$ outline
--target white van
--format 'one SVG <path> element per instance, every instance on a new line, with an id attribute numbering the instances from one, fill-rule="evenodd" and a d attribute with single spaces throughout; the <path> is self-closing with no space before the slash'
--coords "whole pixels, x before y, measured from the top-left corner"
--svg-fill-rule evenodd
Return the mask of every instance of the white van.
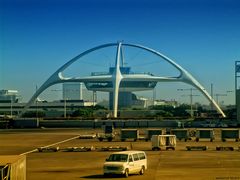
<path id="1" fill-rule="evenodd" d="M 122 152 L 117 152 L 113 153 L 107 158 L 103 168 L 104 174 L 104 175 L 115 174 L 121 174 L 125 176 L 126 177 L 128 177 L 129 174 L 135 174 L 139 173 L 142 176 L 147 168 L 147 157 L 144 151 L 120 151 Z"/>

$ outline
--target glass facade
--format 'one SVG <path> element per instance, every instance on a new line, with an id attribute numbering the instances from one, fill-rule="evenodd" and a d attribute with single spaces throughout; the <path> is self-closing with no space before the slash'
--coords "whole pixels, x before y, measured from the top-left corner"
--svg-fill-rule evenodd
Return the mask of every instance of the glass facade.
<path id="1" fill-rule="evenodd" d="M 122 81 L 120 85 L 120 90 L 123 89 L 126 91 L 128 91 L 127 89 L 129 88 L 129 91 L 134 91 L 132 90 L 135 89 L 135 91 L 138 91 L 138 89 L 152 89 L 156 86 L 157 82 L 145 81 L 136 81 L 132 82 L 128 81 Z M 96 90 L 101 91 L 102 88 L 102 91 L 110 91 L 113 87 L 113 86 L 112 82 L 86 82 L 85 85 L 86 86 L 88 90 Z"/>

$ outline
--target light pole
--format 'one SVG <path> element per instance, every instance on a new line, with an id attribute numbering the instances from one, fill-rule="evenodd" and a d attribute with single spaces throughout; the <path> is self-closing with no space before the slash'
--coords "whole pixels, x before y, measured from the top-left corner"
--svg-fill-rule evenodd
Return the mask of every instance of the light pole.
<path id="1" fill-rule="evenodd" d="M 13 111 L 13 104 L 12 106 L 13 101 L 12 103 L 13 99 L 11 95 L 11 97 L 10 110 L 10 112 L 11 110 L 10 115 L 12 119 Z"/>
<path id="2" fill-rule="evenodd" d="M 235 90 L 228 90 L 226 91 L 227 95 L 235 92 L 233 91 Z"/>
<path id="3" fill-rule="evenodd" d="M 66 103 L 67 99 L 65 96 L 64 101 L 64 118 L 66 118 L 67 114 L 66 104 L 68 103 Z"/>
<path id="4" fill-rule="evenodd" d="M 68 100 L 72 100 L 72 98 L 67 96 L 67 92 L 74 92 L 78 90 L 74 90 L 66 89 L 68 90 L 60 89 L 55 89 L 50 91 L 57 91 L 55 92 L 60 91 L 64 92 L 63 93 L 63 105 L 64 103 L 63 107 L 64 105 L 63 109 L 64 108 L 63 112 L 64 110 L 64 115 L 63 115 L 65 119 L 67 116 L 67 102 Z M 82 100 L 82 93 L 81 90 L 82 92 L 81 86 L 83 85 L 80 85 L 80 96 L 79 100 Z"/>
<path id="5" fill-rule="evenodd" d="M 156 88 L 157 87 L 153 88 L 153 107 L 156 99 Z"/>
<path id="6" fill-rule="evenodd" d="M 93 98 L 92 102 L 93 100 L 92 106 L 94 107 L 97 102 L 97 92 L 95 91 L 93 91 Z"/>
<path id="7" fill-rule="evenodd" d="M 239 95 L 239 91 L 240 87 L 239 87 L 240 71 L 240 61 L 235 61 L 235 99 L 236 115 L 237 113 L 236 117 L 236 121 L 239 125 L 240 123 L 240 110 Z"/>
<path id="8" fill-rule="evenodd" d="M 211 105 L 210 103 L 211 107 L 211 113 L 213 113 L 213 83 L 211 83 Z"/>
<path id="9" fill-rule="evenodd" d="M 193 88 L 189 88 L 187 89 L 177 89 L 177 91 L 190 91 L 190 94 L 188 95 L 190 98 L 190 116 L 193 117 L 193 96 L 199 96 L 197 95 L 193 95 L 193 90 L 198 90 Z"/>
<path id="10" fill-rule="evenodd" d="M 219 93 L 215 94 L 216 98 L 216 101 L 218 105 L 219 103 L 219 96 L 227 96 L 227 94 L 217 94 Z"/>
<path id="11" fill-rule="evenodd" d="M 37 120 L 38 118 L 38 96 L 36 99 L 36 105 L 37 109 L 36 114 Z M 36 87 L 36 93 L 38 89 L 38 88 L 37 84 Z"/>
<path id="12" fill-rule="evenodd" d="M 67 109 L 66 105 L 67 106 L 66 100 L 67 100 L 65 93 L 64 94 L 63 100 L 64 102 L 64 118 L 66 118 L 67 114 L 67 110 L 65 109 Z M 65 92 L 63 90 L 59 89 L 55 89 L 50 91 L 56 91 L 54 92 L 60 91 Z M 60 102 L 61 102 L 61 101 L 60 100 Z"/>

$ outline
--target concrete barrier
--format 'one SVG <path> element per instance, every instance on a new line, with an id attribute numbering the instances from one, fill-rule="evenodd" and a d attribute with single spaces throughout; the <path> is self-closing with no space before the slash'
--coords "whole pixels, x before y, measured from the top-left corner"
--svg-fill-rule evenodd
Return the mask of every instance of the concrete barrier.
<path id="1" fill-rule="evenodd" d="M 78 120 L 66 120 L 65 123 L 66 126 L 69 127 L 83 127 L 90 128 L 94 128 L 94 121 L 86 120 L 76 121 Z"/>
<path id="2" fill-rule="evenodd" d="M 39 122 L 39 126 L 42 127 L 55 128 L 56 126 L 56 128 L 60 127 L 64 127 L 64 121 L 62 120 L 42 120 Z"/>
<path id="3" fill-rule="evenodd" d="M 159 128 L 164 127 L 177 128 L 179 123 L 175 120 L 149 120 L 145 119 L 133 120 L 132 119 L 126 120 L 120 120 L 122 119 L 116 120 L 71 120 L 73 119 L 66 120 L 64 119 L 60 120 L 56 120 L 52 119 L 54 120 L 41 120 L 39 123 L 39 127 L 57 127 L 55 128 L 74 127 L 93 128 L 101 128 L 103 124 L 104 125 L 109 124 L 113 124 L 115 128 Z"/>
<path id="4" fill-rule="evenodd" d="M 25 119 L 14 119 L 13 122 L 13 127 L 16 128 L 38 128 L 39 126 L 39 119 L 35 118 L 27 118 Z"/>
<path id="5" fill-rule="evenodd" d="M 8 128 L 9 125 L 8 120 L 0 120 L 0 129 L 4 129 Z"/>
<path id="6" fill-rule="evenodd" d="M 147 128 L 148 126 L 148 121 L 144 120 L 140 120 L 138 123 L 138 127 L 141 128 Z"/>
<path id="7" fill-rule="evenodd" d="M 149 120 L 148 125 L 149 128 L 156 127 L 163 127 L 163 125 L 164 123 L 160 121 L 150 121 Z"/>
<path id="8" fill-rule="evenodd" d="M 116 128 L 125 128 L 125 124 L 124 121 L 116 121 L 115 124 Z"/>
<path id="9" fill-rule="evenodd" d="M 55 127 L 59 128 L 70 127 L 75 127 L 90 128 L 94 128 L 94 121 L 92 120 L 44 120 L 40 121 L 40 126 L 43 127 Z"/>
<path id="10" fill-rule="evenodd" d="M 174 127 L 172 128 L 176 127 L 174 128 L 178 127 L 178 122 L 174 120 L 164 120 L 160 121 L 148 121 L 148 126 L 149 128 L 154 127 Z"/>
<path id="11" fill-rule="evenodd" d="M 93 128 L 101 128 L 103 124 L 103 122 L 101 121 L 94 121 Z"/>
<path id="12" fill-rule="evenodd" d="M 134 128 L 138 128 L 139 126 L 138 121 L 125 121 L 125 127 Z"/>

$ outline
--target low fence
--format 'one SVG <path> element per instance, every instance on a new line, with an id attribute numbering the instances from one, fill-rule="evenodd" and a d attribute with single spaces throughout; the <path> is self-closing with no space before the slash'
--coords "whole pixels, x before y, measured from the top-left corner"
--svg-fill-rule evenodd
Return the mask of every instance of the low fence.
<path id="1" fill-rule="evenodd" d="M 40 120 L 36 118 L 22 118 L 20 119 L 15 119 L 10 122 L 5 121 L 7 122 L 2 123 L 0 128 L 3 129 L 10 127 L 11 128 L 37 128 L 41 127 L 54 128 L 100 128 L 104 125 L 113 125 L 115 129 L 116 128 L 146 128 L 165 127 L 174 128 L 179 127 L 179 122 L 176 120 L 151 120 L 145 119 L 135 120 L 71 120 L 73 119 L 65 120 Z"/>
<path id="2" fill-rule="evenodd" d="M 54 128 L 100 128 L 104 125 L 112 125 L 116 128 L 170 128 L 182 128 L 184 127 L 182 122 L 176 119 L 175 121 L 174 119 L 168 120 L 158 120 L 142 119 L 136 120 L 138 119 L 133 119 L 123 120 L 119 119 L 101 120 L 90 120 L 58 119 L 53 119 L 45 120 L 34 118 L 20 118 L 18 119 L 5 120 L 0 121 L 0 129 L 11 128 L 37 128 L 41 127 Z M 186 128 L 190 127 L 201 128 L 200 124 L 195 124 L 199 122 L 192 121 L 192 126 L 186 126 Z"/>
<path id="3" fill-rule="evenodd" d="M 70 127 L 89 128 L 100 128 L 104 125 L 113 125 L 115 129 L 116 128 L 141 128 L 169 127 L 175 128 L 178 127 L 178 122 L 177 122 L 173 120 L 165 120 L 161 121 L 151 120 L 107 120 L 109 121 L 99 120 L 97 121 L 95 120 L 50 120 L 43 120 L 39 122 L 39 126 L 42 127 Z"/>

